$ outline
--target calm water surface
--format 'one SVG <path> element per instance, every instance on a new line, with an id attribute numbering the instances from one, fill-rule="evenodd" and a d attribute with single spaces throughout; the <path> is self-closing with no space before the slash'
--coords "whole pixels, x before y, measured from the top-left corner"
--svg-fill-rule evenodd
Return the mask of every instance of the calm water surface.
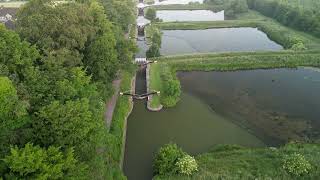
<path id="1" fill-rule="evenodd" d="M 179 73 L 179 77 L 182 83 L 183 91 L 197 97 L 206 103 L 217 113 L 241 126 L 248 128 L 253 133 L 269 145 L 277 145 L 292 140 L 297 140 L 316 139 L 320 137 L 320 72 L 312 69 L 298 68 L 300 69 L 284 69 L 262 70 L 243 71 L 231 72 L 199 72 Z"/>
<path id="2" fill-rule="evenodd" d="M 158 11 L 157 12 L 157 18 L 159 18 L 163 20 L 165 22 L 186 21 L 217 21 L 224 20 L 224 11 L 222 11 L 214 13 L 213 11 L 207 10 L 160 10 Z"/>
<path id="3" fill-rule="evenodd" d="M 179 4 L 189 4 L 190 2 L 194 2 L 203 3 L 204 0 L 165 0 L 160 2 L 159 0 L 155 0 L 155 5 L 164 5 Z"/>
<path id="4" fill-rule="evenodd" d="M 222 28 L 218 29 L 196 30 L 164 30 L 163 32 L 161 49 L 160 50 L 162 55 L 174 55 L 185 54 L 198 53 L 221 52 L 248 51 L 274 51 L 283 49 L 282 46 L 272 41 L 268 38 L 266 34 L 260 31 L 256 28 Z"/>

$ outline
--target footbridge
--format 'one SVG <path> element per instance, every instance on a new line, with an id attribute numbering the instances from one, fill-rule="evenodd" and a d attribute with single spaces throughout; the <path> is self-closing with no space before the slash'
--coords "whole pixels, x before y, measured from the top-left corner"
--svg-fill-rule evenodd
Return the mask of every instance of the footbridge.
<path id="1" fill-rule="evenodd" d="M 128 91 L 129 92 L 120 92 L 120 95 L 123 96 L 131 96 L 132 98 L 140 100 L 148 98 L 150 95 L 154 95 L 155 94 L 160 95 L 160 91 L 153 91 L 148 93 L 142 94 L 133 94 Z"/>

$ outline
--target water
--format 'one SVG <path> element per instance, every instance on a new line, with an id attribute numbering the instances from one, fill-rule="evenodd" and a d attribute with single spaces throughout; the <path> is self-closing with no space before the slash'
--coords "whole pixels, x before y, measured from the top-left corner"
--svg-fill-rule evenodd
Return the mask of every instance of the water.
<path id="1" fill-rule="evenodd" d="M 204 0 L 165 0 L 161 2 L 158 1 L 160 0 L 155 0 L 154 6 L 155 5 L 165 5 L 180 4 L 186 4 L 193 3 L 197 2 L 202 4 Z"/>
<path id="2" fill-rule="evenodd" d="M 160 112 L 150 112 L 146 109 L 146 105 L 144 101 L 136 101 L 132 112 L 128 120 L 127 138 L 125 152 L 124 171 L 129 180 L 150 180 L 152 177 L 152 162 L 154 154 L 162 145 L 170 142 L 174 142 L 178 144 L 186 151 L 192 154 L 196 154 L 206 152 L 214 145 L 219 144 L 238 144 L 253 147 L 260 147 L 265 145 L 262 141 L 244 129 L 228 120 L 211 110 L 210 106 L 202 101 L 198 98 L 188 93 L 183 93 L 181 102 L 176 107 L 164 110 Z M 144 72 L 140 71 L 137 75 L 137 86 L 145 86 Z M 137 88 L 138 93 L 143 93 L 144 89 Z"/>
<path id="3" fill-rule="evenodd" d="M 298 68 L 300 69 L 284 69 L 262 70 L 243 71 L 231 72 L 201 72 L 179 73 L 179 77 L 182 83 L 183 91 L 197 97 L 206 103 L 216 112 L 226 118 L 231 120 L 237 124 L 247 128 L 253 133 L 269 145 L 278 145 L 293 140 L 312 140 L 320 138 L 320 110 L 320 72 L 312 69 Z"/>
<path id="4" fill-rule="evenodd" d="M 138 36 L 137 41 L 137 45 L 139 49 L 139 51 L 140 52 L 136 53 L 135 57 L 138 58 L 145 58 L 146 56 L 146 52 L 148 48 L 148 46 L 144 36 Z"/>
<path id="5" fill-rule="evenodd" d="M 290 139 L 300 140 L 319 136 L 320 120 L 320 72 L 312 69 L 298 68 L 300 69 L 282 69 L 227 72 L 181 72 L 177 74 L 181 82 L 183 93 L 180 101 L 176 107 L 168 109 L 155 113 L 147 111 L 145 101 L 136 101 L 133 111 L 128 120 L 127 140 L 125 156 L 124 171 L 130 180 L 150 180 L 152 176 L 152 162 L 154 155 L 163 144 L 174 142 L 181 146 L 184 150 L 194 155 L 208 151 L 213 146 L 217 144 L 236 144 L 253 147 L 274 146 L 284 143 Z M 145 72 L 141 71 L 137 76 L 137 91 L 144 92 L 145 80 L 143 76 Z"/>
<path id="6" fill-rule="evenodd" d="M 143 16 L 138 16 L 137 21 L 136 19 L 137 25 L 146 25 L 150 23 L 150 20 L 147 19 Z"/>
<path id="7" fill-rule="evenodd" d="M 161 55 L 172 55 L 187 54 L 198 53 L 221 52 L 251 51 L 274 51 L 283 49 L 282 46 L 272 41 L 268 38 L 266 34 L 260 31 L 256 28 L 221 28 L 219 29 L 193 30 L 166 30 L 162 31 L 163 33 L 161 50 L 160 48 Z"/>
<path id="8" fill-rule="evenodd" d="M 160 10 L 158 11 L 157 12 L 157 18 L 159 18 L 163 20 L 165 22 L 186 21 L 217 21 L 224 20 L 224 11 L 222 11 L 214 13 L 213 11 L 207 10 Z"/>

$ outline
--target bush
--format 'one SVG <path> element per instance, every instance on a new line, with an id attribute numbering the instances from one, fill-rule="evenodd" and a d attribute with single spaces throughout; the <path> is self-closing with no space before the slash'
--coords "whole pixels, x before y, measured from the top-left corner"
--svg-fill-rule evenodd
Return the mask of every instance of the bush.
<path id="1" fill-rule="evenodd" d="M 181 89 L 180 81 L 176 78 L 175 73 L 171 72 L 171 71 L 170 67 L 166 66 L 163 66 L 162 70 L 161 68 L 161 79 L 163 84 L 162 89 L 161 103 L 166 107 L 171 107 L 175 106 L 180 99 Z"/>
<path id="2" fill-rule="evenodd" d="M 154 21 L 156 18 L 156 10 L 153 8 L 148 8 L 146 12 L 145 17 L 151 21 Z"/>
<path id="3" fill-rule="evenodd" d="M 178 172 L 181 174 L 190 176 L 191 175 L 197 171 L 198 171 L 198 165 L 194 157 L 193 157 L 189 155 L 185 155 L 184 157 L 180 158 L 176 164 L 176 165 L 178 168 Z"/>
<path id="4" fill-rule="evenodd" d="M 298 51 L 307 50 L 307 49 L 304 44 L 303 42 L 299 42 L 297 43 L 292 45 L 291 50 Z"/>
<path id="5" fill-rule="evenodd" d="M 160 49 L 162 41 L 161 33 L 158 29 L 158 31 L 155 31 L 152 36 L 151 41 L 152 39 L 152 44 L 157 44 L 159 47 Z"/>
<path id="6" fill-rule="evenodd" d="M 183 152 L 181 148 L 180 148 L 175 144 L 169 143 L 171 144 L 167 144 L 160 148 L 160 149 L 155 158 L 154 163 L 154 167 L 153 167 L 155 176 L 156 175 L 158 174 L 161 175 L 172 174 L 176 174 L 178 171 L 179 170 L 176 165 L 180 158 L 182 158 L 187 154 Z"/>
<path id="7" fill-rule="evenodd" d="M 158 45 L 156 44 L 152 44 L 148 50 L 147 50 L 146 54 L 147 58 L 159 57 L 160 55 L 160 49 Z"/>
<path id="8" fill-rule="evenodd" d="M 300 175 L 304 174 L 309 173 L 309 172 L 311 168 L 311 164 L 307 161 L 303 155 L 297 153 L 293 153 L 293 154 L 285 156 L 283 160 L 283 168 L 288 172 L 294 175 L 300 176 Z"/>
<path id="9" fill-rule="evenodd" d="M 238 14 L 248 12 L 248 6 L 246 0 L 232 0 L 234 1 L 230 1 L 226 6 L 226 16 L 229 17 L 233 17 Z"/>

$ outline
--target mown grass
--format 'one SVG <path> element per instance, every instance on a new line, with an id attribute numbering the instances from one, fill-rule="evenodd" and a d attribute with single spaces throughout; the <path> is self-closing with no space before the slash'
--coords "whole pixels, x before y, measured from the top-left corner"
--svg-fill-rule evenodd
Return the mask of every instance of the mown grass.
<path id="1" fill-rule="evenodd" d="M 257 28 L 267 34 L 270 39 L 280 44 L 286 49 L 290 49 L 296 43 L 301 41 L 305 45 L 307 49 L 320 49 L 320 39 L 306 33 L 294 30 L 290 28 L 284 26 L 272 19 L 264 16 L 254 11 L 250 11 L 247 13 L 241 14 L 236 17 L 238 18 L 234 20 L 199 22 L 173 22 L 157 23 L 156 26 L 163 30 L 197 30 L 201 29 L 222 28 L 247 27 Z"/>
<path id="2" fill-rule="evenodd" d="M 320 51 L 303 51 L 299 52 L 289 51 L 283 51 L 281 52 L 258 52 L 248 53 L 250 52 L 236 53 L 212 54 L 175 56 L 167 57 L 154 58 L 153 60 L 159 61 L 159 66 L 162 66 L 161 69 L 171 69 L 166 74 L 172 76 L 172 79 L 176 79 L 176 71 L 229 71 L 242 70 L 261 69 L 284 68 L 296 68 L 300 66 L 320 67 Z M 165 104 L 175 104 L 179 101 L 180 97 L 171 97 L 163 92 L 162 92 L 160 96 L 160 100 L 165 107 L 169 107 Z M 165 87 L 167 82 L 161 79 L 156 81 L 161 83 L 160 87 Z M 161 77 L 161 73 L 161 71 L 153 72 L 151 73 L 156 73 L 160 74 L 160 75 L 154 75 Z M 156 83 L 151 79 L 150 79 L 151 83 Z M 166 102 L 166 99 L 170 100 L 170 102 Z M 151 71 L 155 71 L 155 69 L 151 69 Z"/>
<path id="3" fill-rule="evenodd" d="M 199 171 L 192 176 L 169 175 L 162 177 L 158 176 L 153 178 L 156 180 L 160 180 L 164 179 L 169 180 L 204 180 L 211 179 L 209 180 L 224 179 L 279 179 L 283 180 L 306 179 L 319 179 L 320 175 L 320 144 L 288 144 L 279 148 L 247 148 L 238 146 L 224 145 L 217 146 L 208 153 L 196 156 L 196 159 L 199 165 Z M 290 174 L 285 170 L 283 168 L 283 158 L 287 155 L 295 152 L 304 156 L 312 166 L 311 173 L 300 176 L 295 176 Z"/>
<path id="4" fill-rule="evenodd" d="M 161 71 L 161 65 L 156 63 L 154 63 L 150 65 L 150 87 L 149 87 L 151 91 L 159 91 L 161 92 L 162 90 L 161 83 L 162 85 L 161 80 L 160 73 L 157 73 Z M 152 99 L 150 103 L 151 108 L 158 108 L 161 104 L 160 100 L 160 96 L 158 95 L 153 95 Z"/>

